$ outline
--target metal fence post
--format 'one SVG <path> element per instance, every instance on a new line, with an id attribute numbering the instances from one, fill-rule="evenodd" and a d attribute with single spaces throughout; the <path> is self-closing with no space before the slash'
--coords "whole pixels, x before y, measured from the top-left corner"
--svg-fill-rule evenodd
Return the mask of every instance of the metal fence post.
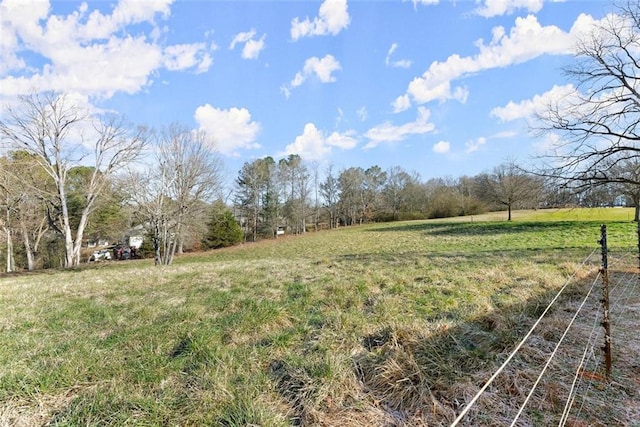
<path id="1" fill-rule="evenodd" d="M 638 268 L 640 271 L 640 222 L 638 222 L 637 227 L 638 245 Z"/>
<path id="2" fill-rule="evenodd" d="M 601 323 L 605 330 L 605 342 L 602 348 L 605 356 L 605 361 L 606 377 L 609 381 L 611 374 L 611 337 L 610 324 L 609 301 L 609 289 L 608 266 L 608 257 L 607 234 L 606 225 L 601 225 L 601 238 L 599 242 L 602 252 L 602 266 L 600 270 L 602 275 L 603 287 L 603 292 L 601 301 L 603 306 L 603 319 Z"/>

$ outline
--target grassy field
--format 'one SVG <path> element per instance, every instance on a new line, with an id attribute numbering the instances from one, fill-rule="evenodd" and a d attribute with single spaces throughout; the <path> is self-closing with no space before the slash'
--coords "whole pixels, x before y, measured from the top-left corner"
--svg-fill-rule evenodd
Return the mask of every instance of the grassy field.
<path id="1" fill-rule="evenodd" d="M 513 222 L 504 222 L 504 213 L 444 220 L 377 224 L 290 237 L 216 251 L 180 256 L 171 267 L 154 267 L 151 260 L 101 263 L 69 271 L 51 271 L 2 276 L 0 285 L 0 425 L 145 425 L 287 426 L 292 425 L 355 426 L 382 425 L 448 425 L 531 326 L 570 275 L 579 270 L 576 283 L 563 301 L 568 305 L 583 294 L 583 286 L 598 268 L 598 255 L 581 268 L 581 264 L 597 247 L 601 222 L 608 225 L 611 255 L 631 259 L 637 255 L 637 231 L 630 208 L 515 212 Z M 502 425 L 514 396 L 499 397 L 495 389 L 492 399 L 481 402 L 486 411 L 473 412 L 468 425 Z M 565 403 L 558 397 L 542 396 L 525 419 L 528 425 L 544 425 Z M 520 384 L 517 370 L 502 382 L 511 388 Z M 540 345 L 546 349 L 555 332 L 550 324 Z M 519 360 L 525 366 L 538 363 L 533 356 Z"/>

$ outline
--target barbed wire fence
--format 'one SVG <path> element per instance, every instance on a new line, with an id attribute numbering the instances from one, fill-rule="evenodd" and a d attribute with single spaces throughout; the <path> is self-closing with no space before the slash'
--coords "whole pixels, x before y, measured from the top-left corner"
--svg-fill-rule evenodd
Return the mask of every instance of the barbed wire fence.
<path id="1" fill-rule="evenodd" d="M 509 366 L 516 359 L 541 323 L 546 320 L 563 293 L 576 281 L 576 276 L 594 262 L 600 248 L 601 263 L 582 299 L 576 301 L 572 307 L 572 314 L 563 331 L 556 331 L 559 335 L 555 346 L 547 353 L 537 377 L 531 378 L 527 393 L 517 405 L 517 413 L 511 417 L 510 425 L 549 425 L 549 416 L 535 415 L 546 408 L 540 401 L 547 400 L 556 388 L 548 385 L 560 380 L 564 389 L 552 398 L 561 409 L 552 422 L 561 427 L 566 425 L 575 426 L 591 425 L 588 420 L 596 420 L 599 425 L 640 425 L 640 403 L 626 406 L 626 413 L 602 413 L 598 408 L 616 400 L 624 399 L 633 400 L 635 391 L 640 388 L 640 377 L 629 376 L 628 367 L 637 367 L 640 356 L 637 331 L 640 318 L 640 292 L 638 287 L 640 263 L 640 223 L 638 229 L 638 252 L 609 252 L 606 226 L 602 225 L 599 245 L 583 261 L 563 285 L 527 333 L 506 358 L 502 364 L 467 403 L 450 426 L 469 425 L 472 411 L 478 416 L 478 402 L 489 391 L 496 392 L 495 380 L 502 375 L 514 375 L 518 368 Z M 546 377 L 546 389 L 542 392 L 538 388 Z M 611 275 L 610 265 L 616 266 Z M 637 257 L 637 264 L 629 262 Z M 616 333 L 612 339 L 612 328 Z"/>

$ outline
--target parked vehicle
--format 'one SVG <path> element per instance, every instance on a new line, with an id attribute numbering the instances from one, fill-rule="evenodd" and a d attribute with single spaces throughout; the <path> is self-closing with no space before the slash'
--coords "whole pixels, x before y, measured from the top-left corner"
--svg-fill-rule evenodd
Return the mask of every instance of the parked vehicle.
<path id="1" fill-rule="evenodd" d="M 139 258 L 139 254 L 136 247 L 119 244 L 112 248 L 113 255 L 113 259 L 118 260 L 126 260 L 135 259 Z"/>
<path id="2" fill-rule="evenodd" d="M 101 249 L 103 250 L 98 250 L 93 252 L 89 259 L 89 262 L 95 262 L 105 260 L 110 260 L 113 258 L 109 249 Z"/>

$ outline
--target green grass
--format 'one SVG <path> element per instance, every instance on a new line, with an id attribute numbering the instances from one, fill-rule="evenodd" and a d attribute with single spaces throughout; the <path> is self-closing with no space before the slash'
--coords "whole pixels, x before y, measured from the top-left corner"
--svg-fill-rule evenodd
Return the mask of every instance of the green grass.
<path id="1" fill-rule="evenodd" d="M 613 254 L 637 250 L 637 225 L 628 221 L 629 209 L 516 212 L 512 222 L 494 221 L 492 216 L 368 225 L 178 257 L 171 267 L 154 267 L 151 261 L 112 263 L 74 270 L 5 276 L 0 281 L 0 423 L 67 425 L 163 425 L 282 426 L 294 424 L 362 425 L 383 424 L 396 411 L 408 416 L 454 398 L 449 394 L 479 371 L 493 369 L 497 356 L 509 350 L 577 266 L 597 245 L 601 223 L 608 223 L 610 248 Z M 442 420 L 451 416 L 452 408 L 432 411 Z"/>

